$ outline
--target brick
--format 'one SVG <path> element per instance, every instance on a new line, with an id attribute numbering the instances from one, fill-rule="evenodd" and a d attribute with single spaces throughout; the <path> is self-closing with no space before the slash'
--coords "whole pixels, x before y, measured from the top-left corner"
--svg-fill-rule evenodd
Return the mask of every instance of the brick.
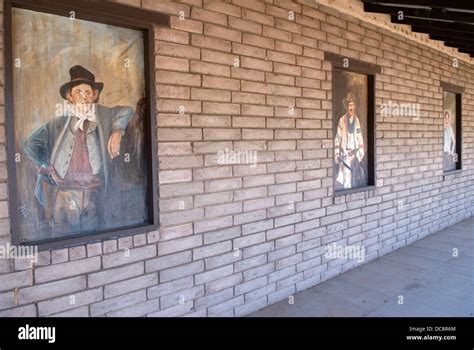
<path id="1" fill-rule="evenodd" d="M 190 14 L 190 7 L 184 4 L 181 4 L 177 2 L 171 1 L 167 1 L 159 2 L 151 0 L 142 0 L 142 7 L 146 9 L 167 13 L 168 14 L 177 16 L 182 11 L 183 11 L 185 18 L 189 18 Z"/>
<path id="2" fill-rule="evenodd" d="M 256 22 L 261 24 L 270 26 L 274 26 L 274 20 L 272 16 L 266 15 L 265 14 L 249 10 L 250 9 L 243 9 L 242 12 L 242 18 L 243 18 L 252 22 Z"/>
<path id="3" fill-rule="evenodd" d="M 107 299 L 120 295 L 126 294 L 137 290 L 144 289 L 151 286 L 158 284 L 158 276 L 157 272 L 152 274 L 146 275 L 111 284 L 104 286 L 104 295 L 105 299 Z"/>
<path id="4" fill-rule="evenodd" d="M 202 245 L 202 239 L 203 239 L 201 235 L 194 235 L 192 236 L 173 240 L 165 242 L 158 243 L 158 253 L 160 256 L 169 254 L 189 249 Z"/>
<path id="5" fill-rule="evenodd" d="M 261 34 L 262 32 L 262 25 L 253 22 L 249 20 L 242 19 L 233 17 L 228 17 L 229 23 L 229 27 L 234 28 L 240 31 L 245 32 L 249 32 L 255 34 Z"/>
<path id="6" fill-rule="evenodd" d="M 172 128 L 162 128 L 158 130 L 158 138 L 163 141 L 168 141 L 191 140 L 202 140 L 202 133 L 200 129 L 188 129 L 190 128 L 185 129 L 179 128 L 174 129 Z"/>
<path id="7" fill-rule="evenodd" d="M 34 304 L 30 304 L 30 305 L 23 306 L 19 306 L 11 309 L 0 312 L 0 317 L 36 317 L 38 316 L 36 310 L 36 308 Z"/>
<path id="8" fill-rule="evenodd" d="M 196 73 L 208 75 L 228 77 L 230 76 L 230 68 L 227 66 L 210 63 L 204 62 L 195 61 L 191 61 L 190 68 L 191 73 Z"/>
<path id="9" fill-rule="evenodd" d="M 202 34 L 203 32 L 203 23 L 198 21 L 192 20 L 187 18 L 184 20 L 180 20 L 179 17 L 172 16 L 171 18 L 170 16 L 170 27 L 173 29 L 194 33 Z"/>
<path id="10" fill-rule="evenodd" d="M 265 78 L 264 72 L 263 72 L 256 70 L 237 67 L 232 67 L 231 72 L 232 78 L 243 80 L 251 80 L 263 82 Z"/>
<path id="11" fill-rule="evenodd" d="M 238 31 L 218 26 L 211 24 L 205 23 L 204 26 L 204 34 L 206 35 L 215 37 L 220 38 L 225 38 L 228 40 L 232 41 L 241 42 L 242 40 L 242 34 Z"/>
<path id="12" fill-rule="evenodd" d="M 217 167 L 211 167 L 207 168 L 195 169 L 193 171 L 193 178 L 196 180 L 206 180 L 210 179 L 221 178 L 232 177 L 232 167 L 228 166 L 219 166 Z"/>
<path id="13" fill-rule="evenodd" d="M 263 296 L 265 296 L 275 291 L 276 289 L 276 284 L 274 283 L 268 285 L 264 287 L 246 294 L 245 295 L 245 299 L 246 303 L 250 302 L 253 300 L 257 300 Z"/>
<path id="14" fill-rule="evenodd" d="M 193 34 L 191 40 L 192 47 L 193 46 L 208 49 L 210 49 L 227 52 L 231 52 L 232 45 L 231 41 L 220 39 L 213 37 L 206 36 L 195 34 Z"/>
<path id="15" fill-rule="evenodd" d="M 103 253 L 106 254 L 111 253 L 117 251 L 117 240 L 106 240 L 108 241 L 104 241 L 102 245 L 103 245 Z"/>
<path id="16" fill-rule="evenodd" d="M 180 72 L 169 71 L 161 70 L 157 70 L 155 76 L 157 81 L 161 82 L 159 83 L 171 84 L 189 86 L 201 86 L 201 76 L 197 74 L 184 73 Z"/>
<path id="17" fill-rule="evenodd" d="M 69 249 L 69 255 L 70 261 L 78 260 L 86 257 L 86 247 L 84 246 L 78 246 Z"/>
<path id="18" fill-rule="evenodd" d="M 267 264 L 259 266 L 243 272 L 244 277 L 244 281 L 248 281 L 268 274 L 274 271 L 274 263 L 267 263 Z"/>
<path id="19" fill-rule="evenodd" d="M 192 123 L 193 127 L 230 127 L 231 125 L 231 117 L 229 116 L 221 116 L 201 115 L 196 115 L 192 117 Z"/>
<path id="20" fill-rule="evenodd" d="M 59 249 L 51 252 L 51 258 L 52 264 L 62 263 L 63 262 L 67 262 L 69 259 L 69 250 L 67 249 Z"/>
<path id="21" fill-rule="evenodd" d="M 204 270 L 204 261 L 198 261 L 191 263 L 187 264 L 160 271 L 160 282 L 166 282 L 180 278 L 185 276 L 194 275 L 198 274 Z"/>
<path id="22" fill-rule="evenodd" d="M 192 19 L 197 20 L 204 22 L 208 22 L 216 24 L 225 25 L 223 26 L 227 25 L 227 16 L 224 14 L 213 11 L 206 10 L 201 8 L 193 7 L 191 13 L 191 15 Z"/>
<path id="23" fill-rule="evenodd" d="M 46 282 L 79 275 L 89 273 L 101 269 L 101 257 L 93 257 L 92 258 L 82 259 L 82 260 L 63 263 L 44 267 L 40 267 L 35 270 L 35 282 L 38 283 Z"/>
<path id="24" fill-rule="evenodd" d="M 162 56 L 157 55 L 156 57 L 155 55 L 155 66 L 160 68 L 159 69 L 187 72 L 191 71 L 190 70 L 190 67 L 189 60 L 181 58 L 177 58 Z"/>
<path id="25" fill-rule="evenodd" d="M 128 264 L 138 261 L 147 259 L 156 256 L 157 251 L 155 245 L 147 245 L 147 246 L 125 250 L 110 254 L 102 256 L 102 260 L 103 268 L 108 268 Z"/>
<path id="26" fill-rule="evenodd" d="M 131 305 L 135 305 L 146 300 L 146 291 L 140 290 L 141 291 L 134 292 L 117 297 L 97 302 L 90 305 L 90 315 L 93 317 L 105 315 L 106 313 L 121 309 Z"/>
<path id="27" fill-rule="evenodd" d="M 181 157 L 161 157 L 159 160 L 159 165 L 160 169 L 171 169 L 190 168 L 199 167 L 203 165 L 203 160 L 202 156 L 183 156 Z M 160 190 L 160 194 L 163 195 L 161 192 L 161 187 Z M 191 147 L 188 148 L 191 149 Z M 174 143 L 169 143 L 172 144 Z"/>
<path id="28" fill-rule="evenodd" d="M 239 80 L 235 79 L 223 78 L 219 77 L 207 76 L 203 76 L 203 80 L 202 85 L 203 87 L 208 88 L 228 90 L 236 91 L 240 89 L 240 84 Z M 209 113 L 204 107 L 204 113 L 217 114 L 226 114 L 226 112 L 216 113 L 212 109 Z M 238 114 L 238 112 L 235 113 Z"/>
<path id="29" fill-rule="evenodd" d="M 254 46 L 246 45 L 235 42 L 233 42 L 232 45 L 232 53 L 239 55 L 261 58 L 265 59 L 266 55 L 266 50 L 263 48 L 259 48 Z"/>
<path id="30" fill-rule="evenodd" d="M 265 38 L 257 35 L 247 33 L 243 33 L 243 34 L 242 42 L 245 44 L 273 50 L 275 45 L 274 40 L 269 38 Z"/>
<path id="31" fill-rule="evenodd" d="M 181 182 L 187 182 L 192 180 L 192 174 L 191 170 L 174 170 L 172 171 L 161 171 L 159 174 L 159 180 L 160 184 L 172 183 Z"/>
<path id="32" fill-rule="evenodd" d="M 200 59 L 200 50 L 199 48 L 186 45 L 172 43 L 160 42 L 156 42 L 155 52 L 157 55 L 161 55 L 169 57 L 174 57 L 186 59 Z M 160 83 L 163 83 L 159 80 L 156 80 Z M 187 22 L 186 20 L 182 22 Z M 160 68 L 159 66 L 156 68 Z"/>
<path id="33" fill-rule="evenodd" d="M 212 270 L 204 272 L 200 274 L 195 275 L 195 282 L 197 285 L 205 283 L 207 283 L 214 280 L 219 279 L 219 277 L 224 277 L 232 274 L 233 272 L 233 266 L 228 265 L 230 266 L 225 266 Z"/>
<path id="34" fill-rule="evenodd" d="M 236 286 L 241 283 L 243 279 L 242 274 L 238 273 L 238 274 L 231 275 L 223 278 L 208 282 L 206 285 L 206 291 L 209 293 L 215 293 L 233 286 Z"/>
<path id="35" fill-rule="evenodd" d="M 152 259 L 145 262 L 145 269 L 146 273 L 163 270 L 172 267 L 178 266 L 187 263 L 191 262 L 192 258 L 192 252 L 189 250 L 180 252 L 168 255 L 157 257 L 159 258 Z"/>
<path id="36" fill-rule="evenodd" d="M 11 308 L 15 306 L 14 294 L 13 292 L 10 292 L 6 293 L 1 293 L 0 296 L 0 310 Z"/>
<path id="37" fill-rule="evenodd" d="M 102 243 L 100 242 L 96 243 L 92 243 L 87 245 L 87 257 L 91 257 L 99 255 L 103 254 L 102 253 Z"/>
<path id="38" fill-rule="evenodd" d="M 192 88 L 191 93 L 191 98 L 194 100 L 210 101 L 227 102 L 231 102 L 231 92 L 222 90 L 210 89 Z M 201 116 L 193 116 L 193 122 L 195 118 L 199 117 Z M 194 125 L 194 122 L 192 126 L 200 126 L 198 125 Z"/>
<path id="39" fill-rule="evenodd" d="M 195 299 L 201 297 L 205 294 L 204 286 L 197 286 L 183 291 L 181 291 L 161 297 L 161 307 L 164 309 L 177 306 L 182 304 L 187 301 Z"/>
<path id="40" fill-rule="evenodd" d="M 94 303 L 103 299 L 102 287 L 101 288 L 93 289 L 77 293 L 74 293 L 70 295 L 46 301 L 38 302 L 38 316 L 45 316 L 60 312 L 77 307 Z"/>
<path id="41" fill-rule="evenodd" d="M 36 285 L 31 287 L 23 288 L 19 289 L 18 294 L 18 304 L 26 304 L 43 300 L 50 299 L 63 295 L 66 295 L 86 289 L 86 277 L 84 276 L 77 277 L 63 280 L 44 284 Z"/>
<path id="42" fill-rule="evenodd" d="M 155 286 L 148 288 L 148 299 L 154 299 L 162 296 L 171 294 L 180 291 L 184 290 L 188 290 L 192 288 L 194 284 L 194 280 L 193 276 L 189 276 L 178 279 L 172 281 L 164 283 L 162 282 Z"/>
<path id="43" fill-rule="evenodd" d="M 107 313 L 107 317 L 143 317 L 150 313 L 156 312 L 160 309 L 159 300 L 150 300 L 145 302 L 127 307 L 119 310 Z"/>
<path id="44" fill-rule="evenodd" d="M 212 257 L 206 258 L 205 260 L 205 264 L 206 270 L 214 269 L 225 265 L 232 264 L 233 262 L 241 260 L 242 258 L 241 254 L 237 254 L 236 255 L 234 251 L 232 252 Z"/>
<path id="45" fill-rule="evenodd" d="M 87 276 L 88 282 L 88 286 L 92 288 L 99 286 L 134 277 L 140 275 L 144 273 L 144 265 L 142 261 L 122 267 L 106 270 L 91 274 Z"/>
<path id="46" fill-rule="evenodd" d="M 193 260 L 198 260 L 223 253 L 228 252 L 232 249 L 232 242 L 230 241 L 225 241 L 227 242 L 223 242 L 210 245 L 203 247 L 197 248 L 193 250 Z"/>
<path id="47" fill-rule="evenodd" d="M 220 129 L 208 128 L 203 130 L 204 134 L 204 139 L 207 140 L 233 140 L 240 139 L 241 135 L 241 131 L 238 129 Z M 209 103 L 208 109 L 212 109 L 212 108 Z M 221 106 L 220 106 L 217 108 L 226 108 Z M 236 107 L 239 108 L 239 106 Z"/>
<path id="48" fill-rule="evenodd" d="M 178 238 L 189 236 L 193 234 L 193 228 L 192 224 L 188 223 L 188 224 L 170 227 L 162 227 L 160 230 L 160 234 L 161 238 L 160 241 L 166 241 Z"/>
<path id="49" fill-rule="evenodd" d="M 238 6 L 232 5 L 228 3 L 219 1 L 209 0 L 205 0 L 203 6 L 204 4 L 204 8 L 217 12 L 218 12 L 229 15 L 230 16 L 240 17 L 241 15 L 241 8 Z M 231 17 L 229 17 L 229 21 Z"/>
<path id="50" fill-rule="evenodd" d="M 241 231 L 240 227 L 236 226 L 235 227 L 231 227 L 226 229 L 214 231 L 212 232 L 208 232 L 204 234 L 204 244 L 210 244 L 227 240 L 240 236 L 241 232 Z"/>
<path id="51" fill-rule="evenodd" d="M 225 217 L 196 222 L 194 226 L 195 233 L 199 233 L 212 231 L 217 229 L 222 228 L 228 227 L 232 225 L 232 216 L 227 216 Z"/>
<path id="52" fill-rule="evenodd" d="M 172 42 L 184 44 L 188 44 L 189 42 L 189 34 L 185 32 L 171 29 L 163 27 L 159 27 L 155 28 L 155 40 L 167 41 Z"/>

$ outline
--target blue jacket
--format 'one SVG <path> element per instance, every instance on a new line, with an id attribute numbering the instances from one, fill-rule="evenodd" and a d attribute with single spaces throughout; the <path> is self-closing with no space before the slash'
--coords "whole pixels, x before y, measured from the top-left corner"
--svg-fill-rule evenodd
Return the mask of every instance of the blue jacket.
<path id="1" fill-rule="evenodd" d="M 66 174 L 68 162 L 62 160 L 72 152 L 67 153 L 61 152 L 65 149 L 71 149 L 74 145 L 74 139 L 70 134 L 69 125 L 71 120 L 71 116 L 61 116 L 45 124 L 35 131 L 31 133 L 23 143 L 23 151 L 35 164 L 39 168 L 44 167 L 48 167 L 54 164 L 58 173 L 62 178 Z M 106 191 L 108 185 L 109 175 L 108 171 L 112 160 L 109 155 L 107 149 L 108 140 L 112 132 L 116 130 L 124 130 L 132 116 L 134 111 L 131 107 L 118 106 L 110 108 L 101 105 L 97 105 L 97 132 L 94 132 L 94 144 L 98 145 L 100 151 L 99 154 L 90 154 L 91 159 L 91 163 L 96 164 L 94 168 L 98 168 L 97 164 L 101 162 L 100 173 L 103 178 Z M 43 191 L 42 183 L 45 182 L 55 187 L 55 183 L 47 175 L 38 173 L 35 191 L 35 196 L 38 200 L 40 204 L 44 206 L 45 195 Z"/>

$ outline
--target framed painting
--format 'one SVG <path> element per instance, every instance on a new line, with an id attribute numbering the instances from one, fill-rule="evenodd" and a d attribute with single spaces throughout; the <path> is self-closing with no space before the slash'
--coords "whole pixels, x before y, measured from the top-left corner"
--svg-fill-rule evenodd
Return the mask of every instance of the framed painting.
<path id="1" fill-rule="evenodd" d="M 57 247 L 155 229 L 158 223 L 155 128 L 155 105 L 153 71 L 154 53 L 154 24 L 167 25 L 168 17 L 156 14 L 152 18 L 144 11 L 115 4 L 93 4 L 85 2 L 12 0 L 5 2 L 5 37 L 6 101 L 9 184 L 13 244 L 35 244 L 45 248 Z"/>
<path id="2" fill-rule="evenodd" d="M 335 193 L 344 193 L 365 190 L 375 185 L 375 110 L 374 106 L 375 96 L 375 75 L 377 68 L 360 61 L 351 60 L 332 54 L 326 54 L 326 59 L 333 60 L 332 79 L 333 144 L 334 148 L 333 168 L 334 186 Z"/>
<path id="3" fill-rule="evenodd" d="M 462 169 L 462 147 L 461 143 L 462 139 L 462 114 L 461 110 L 462 106 L 462 96 L 463 88 L 455 86 L 451 84 L 442 82 L 441 85 L 443 88 L 443 141 L 443 169 L 444 173 L 448 173 Z"/>

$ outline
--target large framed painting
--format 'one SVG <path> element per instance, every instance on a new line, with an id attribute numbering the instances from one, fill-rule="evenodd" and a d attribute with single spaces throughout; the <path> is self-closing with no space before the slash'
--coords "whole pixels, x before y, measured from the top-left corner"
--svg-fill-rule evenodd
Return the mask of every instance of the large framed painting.
<path id="1" fill-rule="evenodd" d="M 155 106 L 153 74 L 153 25 L 140 19 L 141 14 L 122 5 L 73 2 L 72 1 L 5 1 L 5 47 L 7 132 L 9 153 L 10 208 L 12 221 L 12 237 L 15 244 L 36 244 L 46 247 L 61 246 L 73 243 L 152 229 L 158 224 L 155 152 Z M 158 24 L 165 25 L 168 18 L 157 14 Z"/>
<path id="2" fill-rule="evenodd" d="M 461 111 L 462 105 L 462 96 L 463 88 L 447 83 L 442 82 L 441 84 L 443 88 L 443 112 L 442 116 L 443 126 L 443 167 L 444 173 L 448 173 L 454 171 L 463 169 L 461 160 L 462 152 L 462 148 L 461 144 L 462 138 L 462 115 Z"/>
<path id="3" fill-rule="evenodd" d="M 375 94 L 375 74 L 369 65 L 359 61 L 350 61 L 339 56 L 333 54 L 325 56 L 333 61 L 332 80 L 333 144 L 334 148 L 333 163 L 334 189 L 335 193 L 342 193 L 363 190 L 375 185 L 374 160 L 375 151 L 374 147 L 375 119 L 374 108 Z"/>

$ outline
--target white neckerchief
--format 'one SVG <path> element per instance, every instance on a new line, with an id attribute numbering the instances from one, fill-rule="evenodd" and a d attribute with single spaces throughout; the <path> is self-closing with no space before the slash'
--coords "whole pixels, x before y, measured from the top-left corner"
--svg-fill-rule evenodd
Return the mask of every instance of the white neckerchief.
<path id="1" fill-rule="evenodd" d="M 75 107 L 74 109 L 74 105 L 69 104 L 68 107 L 68 114 L 69 116 L 73 116 L 79 118 L 79 119 L 74 126 L 74 129 L 76 132 L 79 128 L 82 132 L 83 131 L 84 123 L 87 119 L 91 122 L 97 122 L 96 111 L 96 104 L 92 104 L 92 106 L 90 110 L 85 114 L 80 113 Z"/>

